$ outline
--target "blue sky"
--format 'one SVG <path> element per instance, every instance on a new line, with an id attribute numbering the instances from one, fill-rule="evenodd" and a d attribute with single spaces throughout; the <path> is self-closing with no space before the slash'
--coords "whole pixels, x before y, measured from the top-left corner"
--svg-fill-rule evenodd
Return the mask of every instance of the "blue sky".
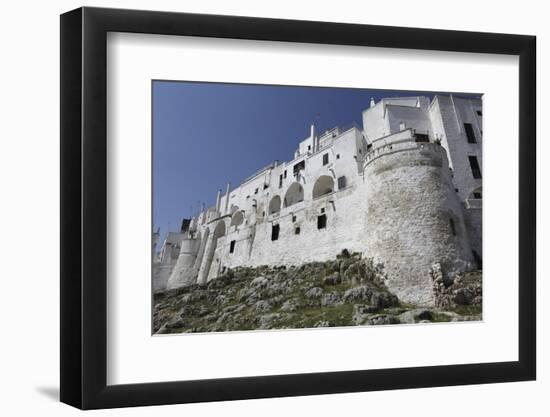
<path id="1" fill-rule="evenodd" d="M 153 226 L 160 229 L 162 237 L 168 231 L 179 231 L 182 218 L 198 214 L 199 204 L 214 205 L 218 188 L 224 190 L 229 180 L 234 188 L 244 179 L 257 170 L 275 160 L 290 161 L 299 142 L 309 136 L 309 125 L 315 120 L 320 132 L 335 126 L 343 126 L 355 122 L 361 125 L 361 112 L 369 106 L 370 99 L 397 96 L 432 95 L 428 93 L 383 90 L 304 87 L 164 81 L 153 81 Z"/>

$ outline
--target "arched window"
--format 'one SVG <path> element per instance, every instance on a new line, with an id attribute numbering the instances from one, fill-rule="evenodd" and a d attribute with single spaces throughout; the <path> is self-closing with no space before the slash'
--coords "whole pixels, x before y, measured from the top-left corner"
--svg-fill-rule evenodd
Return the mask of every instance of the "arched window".
<path id="1" fill-rule="evenodd" d="M 281 208 L 281 198 L 277 195 L 271 199 L 271 200 L 269 204 L 269 214 L 271 214 L 279 212 Z"/>
<path id="2" fill-rule="evenodd" d="M 213 236 L 215 240 L 219 238 L 220 237 L 225 236 L 226 229 L 224 221 L 219 221 L 214 231 L 214 236 Z"/>
<path id="3" fill-rule="evenodd" d="M 239 210 L 234 213 L 231 220 L 230 226 L 237 226 L 241 225 L 244 221 L 244 216 L 243 212 Z"/>
<path id="4" fill-rule="evenodd" d="M 318 178 L 315 183 L 313 189 L 313 197 L 314 199 L 333 192 L 334 188 L 334 183 L 333 178 L 329 176 L 323 175 Z"/>
<path id="5" fill-rule="evenodd" d="M 287 207 L 302 201 L 304 200 L 304 193 L 302 185 L 295 181 L 288 189 L 285 195 L 284 200 L 284 207 Z"/>

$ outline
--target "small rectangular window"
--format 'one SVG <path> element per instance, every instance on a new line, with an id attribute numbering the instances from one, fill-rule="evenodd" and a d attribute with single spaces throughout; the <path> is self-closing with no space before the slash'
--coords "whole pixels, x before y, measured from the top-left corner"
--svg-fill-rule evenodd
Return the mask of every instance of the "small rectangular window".
<path id="1" fill-rule="evenodd" d="M 287 170 L 285 170 L 284 173 L 284 179 L 288 178 L 287 177 Z"/>
<path id="2" fill-rule="evenodd" d="M 320 211 L 321 213 L 325 213 L 325 208 L 321 208 Z"/>
<path id="3" fill-rule="evenodd" d="M 450 217 L 449 222 L 451 231 L 453 236 L 456 236 L 456 230 L 454 220 L 451 218 Z"/>
<path id="4" fill-rule="evenodd" d="M 429 137 L 427 134 L 423 134 L 415 133 L 414 138 L 415 136 L 415 142 L 424 143 L 430 142 L 429 141 Z"/>
<path id="5" fill-rule="evenodd" d="M 311 150 L 311 145 L 308 145 L 308 151 Z"/>
<path id="6" fill-rule="evenodd" d="M 481 179 L 481 171 L 479 166 L 478 161 L 476 156 L 468 156 L 469 161 L 473 177 L 476 179 Z"/>
<path id="7" fill-rule="evenodd" d="M 477 110 L 476 112 L 478 116 L 482 116 L 482 111 L 481 110 Z"/>
<path id="8" fill-rule="evenodd" d="M 254 194 L 258 194 L 258 190 L 259 192 L 258 188 L 256 188 Z"/>
<path id="9" fill-rule="evenodd" d="M 474 199 L 482 199 L 482 193 L 480 192 L 475 192 L 473 193 Z"/>
<path id="10" fill-rule="evenodd" d="M 228 252 L 233 253 L 234 253 L 235 246 L 236 242 L 237 241 L 233 240 L 230 243 L 230 251 Z"/>
<path id="11" fill-rule="evenodd" d="M 295 235 L 299 235 L 301 231 L 300 227 L 299 226 L 295 228 Z"/>
<path id="12" fill-rule="evenodd" d="M 336 159 L 340 159 L 340 154 L 337 154 L 336 157 Z"/>
<path id="13" fill-rule="evenodd" d="M 279 188 L 282 188 L 283 182 L 283 175 L 281 174 L 279 178 Z"/>
<path id="14" fill-rule="evenodd" d="M 328 164 L 329 162 L 329 157 L 328 153 L 327 153 L 323 155 L 323 166 Z"/>
<path id="15" fill-rule="evenodd" d="M 278 240 L 280 227 L 279 224 L 275 224 L 277 225 L 272 225 L 272 229 L 271 240 L 274 241 Z"/>
<path id="16" fill-rule="evenodd" d="M 464 123 L 464 126 L 467 138 L 467 142 L 470 143 L 477 143 L 473 128 L 472 124 L 468 123 Z"/>
<path id="17" fill-rule="evenodd" d="M 340 190 L 345 189 L 347 185 L 346 182 L 346 177 L 344 176 L 342 176 L 338 178 L 338 189 Z"/>
<path id="18" fill-rule="evenodd" d="M 295 222 L 296 220 L 296 215 L 293 215 L 292 218 L 292 222 Z"/>
<path id="19" fill-rule="evenodd" d="M 320 229 L 325 229 L 326 227 L 326 220 L 327 222 L 326 214 L 322 214 L 317 217 L 317 228 Z"/>

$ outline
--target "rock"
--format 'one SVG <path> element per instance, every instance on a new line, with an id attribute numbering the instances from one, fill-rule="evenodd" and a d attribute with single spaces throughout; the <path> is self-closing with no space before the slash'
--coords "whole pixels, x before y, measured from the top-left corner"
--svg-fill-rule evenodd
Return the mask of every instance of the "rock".
<path id="1" fill-rule="evenodd" d="M 331 327 L 333 326 L 331 322 L 330 321 L 322 320 L 323 321 L 319 321 L 314 324 L 313 327 L 317 328 L 322 327 Z"/>
<path id="2" fill-rule="evenodd" d="M 222 310 L 222 312 L 233 313 L 233 314 L 238 313 L 245 309 L 246 307 L 245 305 L 241 304 L 237 305 L 233 305 L 226 307 Z"/>
<path id="3" fill-rule="evenodd" d="M 185 327 L 185 322 L 181 319 L 176 319 L 166 324 L 165 327 L 167 329 L 179 329 Z"/>
<path id="4" fill-rule="evenodd" d="M 364 314 L 364 315 L 376 312 L 377 311 L 377 307 L 372 306 L 364 304 L 358 304 L 354 305 L 354 314 Z"/>
<path id="5" fill-rule="evenodd" d="M 453 300 L 457 305 L 470 305 L 474 299 L 475 295 L 470 289 L 466 288 L 461 288 L 457 289 L 454 295 Z"/>
<path id="6" fill-rule="evenodd" d="M 382 325 L 397 324 L 401 323 L 399 319 L 393 316 L 387 315 L 376 315 L 371 317 L 367 320 L 366 324 L 371 325 Z"/>
<path id="7" fill-rule="evenodd" d="M 206 306 L 202 305 L 201 304 L 194 312 L 194 314 L 198 317 L 203 317 L 209 313 L 210 313 L 210 311 Z"/>
<path id="8" fill-rule="evenodd" d="M 268 280 L 267 278 L 263 276 L 260 276 L 255 278 L 251 281 L 250 285 L 256 287 L 263 287 L 267 286 L 268 282 Z"/>
<path id="9" fill-rule="evenodd" d="M 407 310 L 401 307 L 391 307 L 393 308 L 388 308 L 385 310 L 387 314 L 394 315 L 399 315 Z"/>
<path id="10" fill-rule="evenodd" d="M 432 278 L 433 282 L 438 284 L 443 282 L 443 274 L 442 270 L 441 265 L 440 263 L 434 263 L 431 268 L 430 274 Z"/>
<path id="11" fill-rule="evenodd" d="M 321 297 L 323 293 L 323 289 L 319 287 L 313 287 L 308 290 L 304 294 L 306 298 L 313 299 L 319 298 Z"/>
<path id="12" fill-rule="evenodd" d="M 354 304 L 354 309 L 352 319 L 352 323 L 356 325 L 360 325 L 364 323 L 369 316 L 369 313 L 372 313 L 371 307 L 367 305 L 363 304 L 356 304 L 355 306 Z"/>
<path id="13" fill-rule="evenodd" d="M 270 302 L 263 300 L 259 300 L 261 301 L 256 302 L 253 306 L 254 311 L 259 312 L 264 312 L 270 310 L 272 307 L 271 303 L 268 303 Z"/>
<path id="14" fill-rule="evenodd" d="M 190 316 L 194 314 L 195 313 L 194 309 L 189 306 L 184 306 L 180 309 L 179 314 L 180 318 L 185 318 L 186 316 Z"/>
<path id="15" fill-rule="evenodd" d="M 364 302 L 369 303 L 373 292 L 371 288 L 367 286 L 358 286 L 360 287 L 355 287 L 345 291 L 343 298 L 345 302 Z"/>
<path id="16" fill-rule="evenodd" d="M 422 320 L 432 320 L 433 316 L 431 311 L 427 309 L 413 309 L 415 310 L 410 310 L 403 313 L 398 316 L 401 323 L 409 324 L 418 322 Z"/>
<path id="17" fill-rule="evenodd" d="M 227 275 L 222 275 L 212 280 L 207 283 L 207 288 L 210 289 L 220 289 L 225 287 L 230 284 L 232 280 L 231 279 L 232 275 L 229 275 L 225 274 Z"/>
<path id="18" fill-rule="evenodd" d="M 339 272 L 335 272 L 330 275 L 324 278 L 323 281 L 323 285 L 337 285 L 341 283 L 342 281 Z"/>
<path id="19" fill-rule="evenodd" d="M 280 313 L 271 313 L 269 314 L 263 315 L 259 317 L 258 322 L 259 320 L 259 329 L 268 329 L 272 327 L 275 321 L 279 320 L 282 316 Z"/>
<path id="20" fill-rule="evenodd" d="M 357 284 L 361 281 L 362 277 L 362 268 L 360 262 L 353 262 L 355 263 L 351 263 L 345 271 L 343 275 L 343 281 L 351 283 L 352 285 L 356 285 Z"/>
<path id="21" fill-rule="evenodd" d="M 399 304 L 398 298 L 394 295 L 386 291 L 374 291 L 370 299 L 370 304 L 380 309 L 397 305 Z"/>
<path id="22" fill-rule="evenodd" d="M 298 300 L 294 299 L 290 299 L 290 300 L 285 301 L 280 308 L 281 311 L 293 312 L 297 310 L 300 306 L 300 304 Z"/>
<path id="23" fill-rule="evenodd" d="M 355 287 L 348 290 L 344 293 L 344 301 L 349 302 L 360 302 L 368 304 L 379 309 L 381 309 L 394 306 L 398 304 L 398 300 L 396 296 L 387 291 L 383 291 L 366 285 Z"/>
<path id="24" fill-rule="evenodd" d="M 217 296 L 215 296 L 217 297 L 213 300 L 214 304 L 220 305 L 225 303 L 227 301 L 227 297 L 225 295 L 221 294 Z"/>
<path id="25" fill-rule="evenodd" d="M 324 294 L 321 299 L 321 306 L 332 306 L 340 304 L 342 304 L 341 296 L 340 294 L 335 292 L 331 292 L 331 293 Z"/>

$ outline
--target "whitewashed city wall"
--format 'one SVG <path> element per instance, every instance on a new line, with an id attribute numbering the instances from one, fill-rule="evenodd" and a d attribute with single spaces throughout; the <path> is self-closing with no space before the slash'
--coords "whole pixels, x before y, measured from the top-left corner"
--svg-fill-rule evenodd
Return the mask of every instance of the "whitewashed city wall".
<path id="1" fill-rule="evenodd" d="M 291 161 L 274 163 L 260 170 L 234 188 L 228 184 L 225 190 L 218 190 L 215 206 L 206 208 L 190 221 L 189 230 L 182 231 L 183 238 L 177 242 L 179 254 L 172 258 L 174 244 L 167 240 L 155 265 L 154 289 L 173 288 L 213 279 L 227 269 L 239 266 L 292 265 L 332 259 L 344 249 L 361 253 L 385 265 L 388 287 L 403 301 L 419 304 L 433 304 L 430 270 L 435 263 L 440 263 L 445 273 L 450 275 L 479 266 L 481 257 L 481 180 L 473 178 L 467 155 L 477 155 L 481 169 L 481 119 L 476 112 L 481 110 L 481 101 L 437 95 L 432 101 L 425 97 L 383 99 L 363 111 L 363 131 L 356 127 L 343 130 L 336 128 L 319 135 L 312 126 L 310 136 L 300 142 Z M 479 138 L 476 144 L 468 144 L 462 123 L 472 123 Z M 319 216 L 326 216 L 326 227 L 318 228 Z M 274 226 L 279 228 L 277 239 L 272 239 Z M 170 257 L 166 252 L 166 244 L 171 245 Z"/>

